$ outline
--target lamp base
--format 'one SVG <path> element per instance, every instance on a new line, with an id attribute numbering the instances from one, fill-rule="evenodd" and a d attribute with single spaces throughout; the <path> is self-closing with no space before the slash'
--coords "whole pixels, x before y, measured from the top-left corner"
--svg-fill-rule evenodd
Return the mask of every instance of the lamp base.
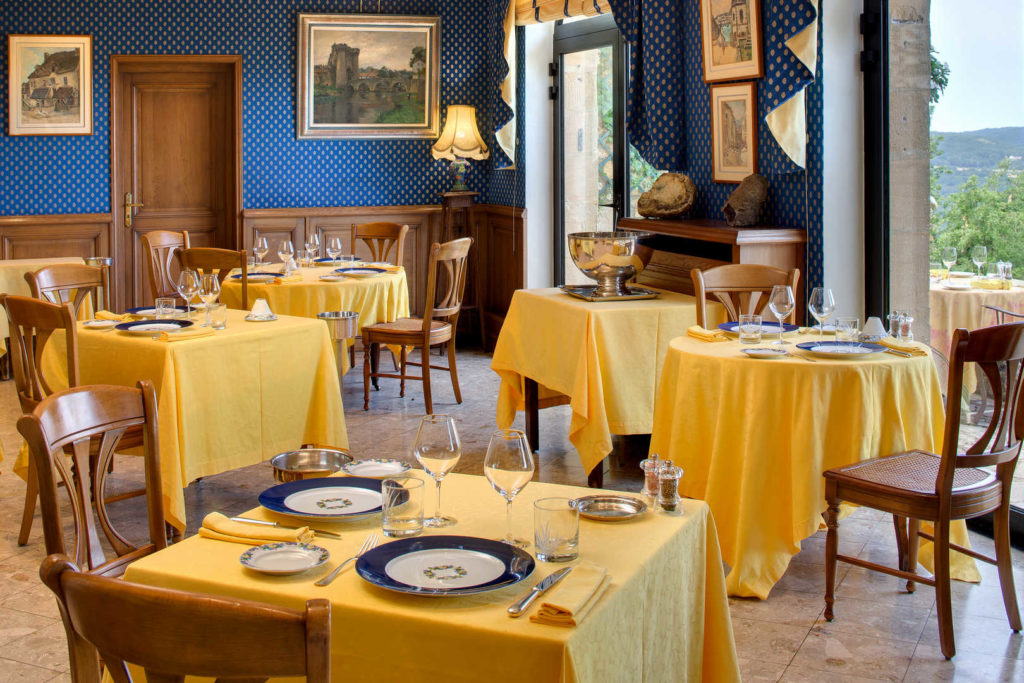
<path id="1" fill-rule="evenodd" d="M 451 191 L 456 192 L 461 192 L 468 191 L 469 187 L 464 183 L 469 169 L 469 165 L 466 159 L 457 158 L 449 164 L 449 171 L 452 181 Z"/>

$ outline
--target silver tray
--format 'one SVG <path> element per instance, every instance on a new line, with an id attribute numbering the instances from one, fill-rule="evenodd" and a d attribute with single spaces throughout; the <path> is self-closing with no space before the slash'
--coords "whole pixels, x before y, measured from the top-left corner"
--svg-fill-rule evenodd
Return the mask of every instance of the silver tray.
<path id="1" fill-rule="evenodd" d="M 661 294 L 655 291 L 635 286 L 626 286 L 632 294 L 619 296 L 594 296 L 595 291 L 598 289 L 598 285 L 564 285 L 560 289 L 570 295 L 591 302 L 616 301 L 621 301 L 651 299 L 658 298 Z"/>
<path id="2" fill-rule="evenodd" d="M 581 516 L 590 519 L 600 521 L 621 521 L 635 518 L 644 514 L 647 510 L 646 502 L 632 497 L 605 495 L 594 495 L 574 499 L 573 504 L 578 509 Z"/>

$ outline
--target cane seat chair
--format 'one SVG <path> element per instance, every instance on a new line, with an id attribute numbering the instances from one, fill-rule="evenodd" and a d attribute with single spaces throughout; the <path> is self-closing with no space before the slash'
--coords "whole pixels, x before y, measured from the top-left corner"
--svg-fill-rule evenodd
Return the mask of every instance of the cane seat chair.
<path id="1" fill-rule="evenodd" d="M 1015 593 L 1009 534 L 1010 489 L 1024 431 L 1024 395 L 1020 360 L 1024 357 L 1024 322 L 974 330 L 956 329 L 951 348 L 942 454 L 938 455 L 918 450 L 864 461 L 825 472 L 827 510 L 825 619 L 832 621 L 834 617 L 836 562 L 841 561 L 906 579 L 907 591 L 914 592 L 916 582 L 935 587 L 941 651 L 947 659 L 955 655 L 950 586 L 950 548 L 997 566 L 1005 611 L 1012 631 L 1021 631 L 1021 622 Z M 897 535 L 899 569 L 838 554 L 839 505 L 842 500 L 892 514 Z M 965 363 L 974 363 L 992 385 L 994 406 L 991 423 L 981 437 L 962 454 L 958 445 L 962 405 L 960 400 Z M 950 543 L 950 522 L 971 518 L 993 513 L 996 558 Z M 925 577 L 916 573 L 920 537 L 934 541 L 934 577 Z M 934 523 L 934 534 L 920 531 L 922 521 Z"/>
<path id="2" fill-rule="evenodd" d="M 707 317 L 706 302 L 709 298 L 722 304 L 730 322 L 737 322 L 741 314 L 761 314 L 768 304 L 772 288 L 777 285 L 790 285 L 796 297 L 800 273 L 798 269 L 785 270 L 769 266 L 753 264 L 727 264 L 703 270 L 692 269 L 691 274 L 696 302 L 697 324 L 706 328 Z M 786 320 L 792 322 L 795 318 L 795 310 Z"/>
<path id="3" fill-rule="evenodd" d="M 188 231 L 178 232 L 159 230 L 143 234 L 142 239 L 147 251 L 146 268 L 150 286 L 150 291 L 153 299 L 164 297 L 177 297 L 176 280 L 174 273 L 177 267 L 176 250 L 190 248 L 190 240 Z"/>
<path id="4" fill-rule="evenodd" d="M 353 252 L 355 249 L 357 240 L 364 242 L 369 248 L 372 261 L 379 262 L 388 262 L 394 265 L 402 265 L 405 240 L 410 226 L 389 222 L 374 222 L 353 226 Z"/>
<path id="5" fill-rule="evenodd" d="M 374 388 L 378 388 L 377 378 L 383 377 L 400 379 L 400 396 L 404 396 L 406 380 L 423 381 L 426 413 L 431 414 L 433 410 L 430 370 L 437 369 L 449 371 L 456 400 L 462 402 L 461 392 L 457 373 L 454 343 L 454 336 L 465 287 L 467 259 L 472 238 L 461 238 L 442 244 L 434 243 L 430 251 L 425 304 L 422 318 L 403 318 L 392 322 L 380 323 L 362 328 L 362 338 L 364 350 L 364 411 L 369 409 L 369 388 L 372 380 Z M 380 345 L 401 346 L 398 374 L 378 372 Z M 443 344 L 447 346 L 448 366 L 430 365 L 430 348 Z M 409 361 L 407 352 L 409 347 L 420 347 L 420 362 Z M 414 376 L 408 374 L 408 365 L 419 366 L 422 373 Z"/>
<path id="6" fill-rule="evenodd" d="M 94 310 L 109 310 L 110 306 L 109 294 L 108 269 L 101 266 L 91 266 L 83 264 L 57 264 L 24 274 L 33 297 L 56 304 L 71 303 L 74 316 L 78 317 L 82 305 L 89 296 L 93 297 Z M 99 298 L 102 289 L 102 300 Z"/>
<path id="7" fill-rule="evenodd" d="M 176 252 L 181 267 L 197 271 L 199 273 L 211 273 L 216 272 L 219 283 L 223 288 L 223 284 L 233 269 L 239 269 L 242 276 L 240 280 L 242 289 L 241 300 L 241 310 L 248 310 L 248 284 L 247 255 L 245 251 L 238 251 L 215 248 L 200 247 L 181 249 Z"/>

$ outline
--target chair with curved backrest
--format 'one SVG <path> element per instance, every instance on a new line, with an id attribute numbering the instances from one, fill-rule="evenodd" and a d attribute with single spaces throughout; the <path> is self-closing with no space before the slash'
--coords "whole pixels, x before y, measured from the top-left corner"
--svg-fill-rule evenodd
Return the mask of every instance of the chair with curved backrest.
<path id="1" fill-rule="evenodd" d="M 794 269 L 788 271 L 770 266 L 751 264 L 728 264 L 703 270 L 691 269 L 697 308 L 697 324 L 704 327 L 707 318 L 706 300 L 710 297 L 724 305 L 729 321 L 736 322 L 741 314 L 761 314 L 767 305 L 772 288 L 776 285 L 790 285 L 796 297 L 800 270 Z M 795 310 L 786 320 L 793 322 Z"/>
<path id="2" fill-rule="evenodd" d="M 253 602 L 141 585 L 81 572 L 65 555 L 50 555 L 42 562 L 40 577 L 56 596 L 68 641 L 72 679 L 77 683 L 100 683 L 100 657 L 115 683 L 130 683 L 127 663 L 143 667 L 147 680 L 159 683 L 179 683 L 189 674 L 242 683 L 251 683 L 273 677 L 305 676 L 309 683 L 330 682 L 330 603 L 326 598 L 307 600 L 304 612 Z"/>
<path id="3" fill-rule="evenodd" d="M 28 297 L 0 294 L 0 304 L 4 307 L 10 323 L 11 359 L 18 398 L 23 413 L 29 413 L 48 395 L 65 386 L 76 386 L 79 382 L 77 331 L 71 304 L 65 303 L 60 305 Z M 48 377 L 44 374 L 42 359 L 46 343 L 57 330 L 65 333 L 67 377 Z M 38 494 L 38 479 L 34 465 L 30 458 L 27 476 L 27 488 L 18 542 L 20 546 L 28 542 Z"/>
<path id="4" fill-rule="evenodd" d="M 1010 543 L 1010 490 L 1024 432 L 1024 377 L 1019 360 L 1024 359 L 1024 322 L 969 331 L 959 328 L 954 334 L 951 351 L 945 424 L 941 455 L 916 451 L 875 458 L 825 472 L 827 512 L 825 617 L 832 622 L 834 614 L 836 561 L 843 561 L 907 580 L 907 590 L 913 592 L 916 582 L 935 587 L 941 650 L 947 659 L 955 655 L 950 586 L 950 548 L 998 566 L 1004 609 L 1014 632 L 1022 628 L 1015 591 Z M 899 570 L 862 559 L 837 554 L 840 501 L 867 506 L 893 515 L 897 536 Z M 993 389 L 993 418 L 986 432 L 964 453 L 959 452 L 960 401 L 965 363 L 973 363 L 988 379 Z M 950 521 L 974 518 L 993 512 L 995 559 L 950 543 Z M 916 573 L 919 537 L 934 540 L 934 577 L 930 578 Z M 934 523 L 934 534 L 920 532 L 921 520 Z"/>
<path id="5" fill-rule="evenodd" d="M 424 313 L 422 318 L 403 318 L 393 322 L 375 324 L 362 329 L 364 352 L 364 410 L 368 410 L 370 382 L 377 388 L 376 378 L 385 377 L 401 379 L 400 395 L 404 396 L 406 379 L 423 380 L 425 409 L 428 414 L 433 412 L 430 378 L 430 368 L 449 371 L 455 396 L 458 403 L 462 402 L 456 367 L 454 335 L 466 282 L 466 264 L 472 238 L 461 238 L 442 244 L 435 243 L 431 246 Z M 379 345 L 401 345 L 399 374 L 378 372 Z M 430 365 L 430 347 L 446 343 L 448 356 L 448 366 Z M 421 347 L 421 362 L 407 361 L 407 347 Z M 416 376 L 407 375 L 407 365 L 421 366 L 421 374 Z"/>
<path id="6" fill-rule="evenodd" d="M 107 385 L 80 386 L 54 393 L 42 400 L 31 413 L 23 415 L 17 422 L 18 430 L 26 441 L 38 478 L 46 550 L 48 554 L 66 553 L 55 471 L 69 493 L 75 528 L 73 555 L 76 563 L 97 574 L 120 575 L 131 561 L 167 546 L 167 533 L 163 508 L 157 429 L 158 420 L 155 390 L 149 380 L 141 380 L 137 388 Z M 149 543 L 141 546 L 132 543 L 114 527 L 108 514 L 104 494 L 109 463 L 123 435 L 132 428 L 141 428 L 147 505 Z M 100 529 L 117 557 L 108 560 L 99 538 Z M 54 451 L 64 453 L 54 457 Z"/>
<path id="7" fill-rule="evenodd" d="M 176 281 L 172 267 L 178 264 L 175 255 L 176 250 L 190 248 L 190 239 L 187 231 L 177 232 L 159 230 L 142 234 L 142 240 L 147 252 L 146 268 L 149 280 L 151 294 L 154 300 L 160 297 L 177 297 Z"/>
<path id="8" fill-rule="evenodd" d="M 232 269 L 239 268 L 242 276 L 240 279 L 242 288 L 241 301 L 242 310 L 248 310 L 248 282 L 247 255 L 245 251 L 238 251 L 215 248 L 182 248 L 176 252 L 181 267 L 191 269 L 201 273 L 208 273 L 216 271 L 218 280 L 222 287 Z"/>
<path id="9" fill-rule="evenodd" d="M 77 319 L 82 304 L 89 295 L 93 297 L 94 310 L 110 310 L 108 275 L 108 269 L 104 267 L 79 264 L 58 264 L 41 268 L 34 272 L 25 273 L 25 278 L 29 285 L 32 297 L 58 304 L 69 302 Z M 102 288 L 103 301 L 99 301 L 98 288 Z"/>
<path id="10" fill-rule="evenodd" d="M 369 247 L 373 261 L 391 263 L 395 265 L 402 265 L 405 238 L 409 230 L 409 226 L 388 222 L 375 222 L 353 226 L 353 252 L 355 248 L 356 240 L 362 240 Z"/>

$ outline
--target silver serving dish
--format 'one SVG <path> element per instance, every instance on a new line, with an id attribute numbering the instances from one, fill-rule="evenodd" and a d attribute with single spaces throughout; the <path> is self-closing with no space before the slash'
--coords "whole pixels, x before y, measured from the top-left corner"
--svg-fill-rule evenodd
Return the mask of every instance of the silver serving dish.
<path id="1" fill-rule="evenodd" d="M 626 287 L 629 293 L 619 296 L 600 296 L 595 293 L 598 289 L 598 285 L 564 285 L 559 289 L 572 296 L 589 302 L 608 301 L 621 301 L 651 299 L 657 298 L 661 295 L 656 291 L 631 285 Z"/>
<path id="2" fill-rule="evenodd" d="M 620 297 L 631 294 L 625 283 L 644 269 L 644 262 L 636 252 L 638 240 L 649 235 L 645 233 L 626 231 L 615 232 L 581 232 L 568 235 L 568 249 L 574 263 L 584 275 L 597 281 L 598 285 L 593 295 L 595 298 Z"/>
<path id="3" fill-rule="evenodd" d="M 581 516 L 590 519 L 600 521 L 621 521 L 635 518 L 644 514 L 647 510 L 647 504 L 641 500 L 628 496 L 594 495 L 574 499 L 573 504 L 578 510 Z"/>
<path id="4" fill-rule="evenodd" d="M 338 449 L 314 448 L 305 448 L 282 453 L 271 458 L 270 463 L 274 470 L 274 480 L 283 483 L 310 478 L 326 477 L 340 470 L 343 465 L 352 462 L 353 458 L 345 451 Z"/>

